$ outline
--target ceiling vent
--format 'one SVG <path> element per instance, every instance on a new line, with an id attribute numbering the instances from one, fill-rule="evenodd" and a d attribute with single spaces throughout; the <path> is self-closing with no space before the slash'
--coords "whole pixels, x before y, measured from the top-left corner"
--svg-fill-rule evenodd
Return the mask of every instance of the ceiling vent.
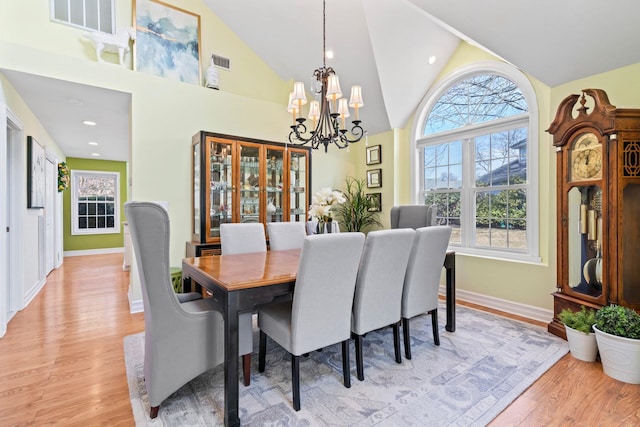
<path id="1" fill-rule="evenodd" d="M 212 54 L 213 65 L 226 70 L 230 70 L 230 59 L 214 54 Z"/>

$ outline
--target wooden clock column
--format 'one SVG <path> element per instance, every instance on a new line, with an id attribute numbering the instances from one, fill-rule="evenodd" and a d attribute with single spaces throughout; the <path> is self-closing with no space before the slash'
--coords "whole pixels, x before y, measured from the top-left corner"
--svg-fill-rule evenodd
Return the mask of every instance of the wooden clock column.
<path id="1" fill-rule="evenodd" d="M 606 92 L 598 89 L 584 89 L 581 95 L 570 95 L 561 102 L 554 120 L 547 131 L 552 135 L 557 154 L 557 290 L 554 294 L 554 318 L 547 329 L 556 335 L 566 337 L 564 327 L 557 316 L 565 307 L 576 312 L 582 305 L 596 309 L 606 304 L 617 304 L 640 310 L 640 109 L 617 108 L 610 103 Z"/>

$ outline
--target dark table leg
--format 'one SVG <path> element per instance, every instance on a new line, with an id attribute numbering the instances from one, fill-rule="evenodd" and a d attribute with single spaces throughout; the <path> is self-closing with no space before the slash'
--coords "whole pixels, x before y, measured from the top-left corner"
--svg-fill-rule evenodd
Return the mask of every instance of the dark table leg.
<path id="1" fill-rule="evenodd" d="M 238 331 L 239 326 L 238 313 L 238 292 L 226 293 L 224 297 L 225 310 L 224 310 L 225 334 L 224 338 L 225 348 L 224 383 L 225 390 L 224 403 L 224 416 L 225 426 L 229 427 L 234 426 L 240 426 L 239 411 L 239 384 L 238 367 L 239 351 L 238 340 L 239 336 Z"/>
<path id="2" fill-rule="evenodd" d="M 456 331 L 455 316 L 455 252 L 447 252 L 444 265 L 446 272 L 446 320 L 447 318 L 445 329 L 450 332 Z"/>

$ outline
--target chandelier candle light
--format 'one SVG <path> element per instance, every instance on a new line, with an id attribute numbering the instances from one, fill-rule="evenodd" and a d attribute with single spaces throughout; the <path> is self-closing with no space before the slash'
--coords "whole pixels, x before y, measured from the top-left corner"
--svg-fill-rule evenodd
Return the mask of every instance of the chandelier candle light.
<path id="1" fill-rule="evenodd" d="M 327 152 L 329 144 L 334 143 L 339 149 L 348 148 L 349 144 L 360 141 L 366 133 L 360 125 L 359 114 L 359 108 L 364 106 L 361 86 L 352 86 L 350 99 L 343 98 L 338 76 L 332 68 L 326 66 L 326 0 L 323 0 L 323 65 L 314 71 L 313 76 L 315 81 L 311 89 L 317 99 L 312 100 L 309 104 L 308 119 L 313 122 L 307 135 L 306 119 L 301 115 L 302 107 L 308 103 L 303 82 L 295 82 L 293 91 L 289 95 L 287 111 L 292 114 L 293 122 L 288 140 L 291 144 L 302 145 L 310 144 L 312 148 L 316 149 L 322 144 Z M 347 135 L 346 118 L 350 117 L 349 107 L 354 108 L 354 118 L 350 136 Z"/>

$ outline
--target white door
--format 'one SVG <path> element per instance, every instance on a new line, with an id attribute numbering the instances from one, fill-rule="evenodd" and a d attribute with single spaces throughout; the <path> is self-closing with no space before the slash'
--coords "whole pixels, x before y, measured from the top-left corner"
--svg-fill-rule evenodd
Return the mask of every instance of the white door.
<path id="1" fill-rule="evenodd" d="M 55 211 L 56 207 L 55 204 L 57 189 L 57 174 L 55 161 L 47 157 L 45 165 L 45 186 L 46 190 L 45 207 L 45 277 L 53 270 L 55 261 Z"/>

